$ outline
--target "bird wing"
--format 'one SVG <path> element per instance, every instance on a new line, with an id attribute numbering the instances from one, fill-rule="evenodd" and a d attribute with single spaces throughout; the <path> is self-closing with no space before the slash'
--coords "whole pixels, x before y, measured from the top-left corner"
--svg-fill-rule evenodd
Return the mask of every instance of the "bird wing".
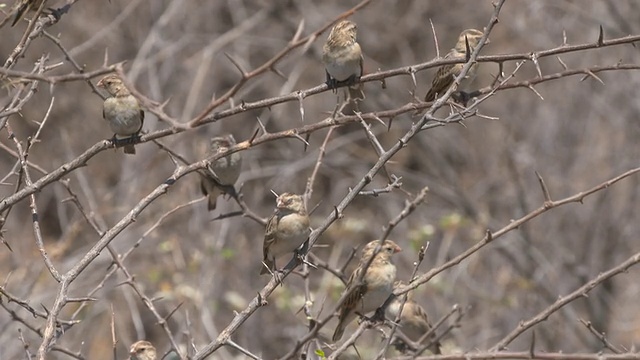
<path id="1" fill-rule="evenodd" d="M 347 314 L 356 309 L 358 303 L 363 297 L 367 290 L 367 284 L 363 281 L 358 283 L 358 279 L 363 269 L 359 267 L 353 272 L 348 280 L 347 285 L 345 290 L 348 294 L 343 303 L 341 307 L 340 320 L 349 315 Z"/>
<path id="2" fill-rule="evenodd" d="M 276 211 L 271 217 L 268 221 L 267 224 L 264 238 L 263 249 L 263 253 L 265 258 L 267 259 L 268 249 L 273 243 L 276 239 L 276 235 L 279 219 L 278 213 Z"/>

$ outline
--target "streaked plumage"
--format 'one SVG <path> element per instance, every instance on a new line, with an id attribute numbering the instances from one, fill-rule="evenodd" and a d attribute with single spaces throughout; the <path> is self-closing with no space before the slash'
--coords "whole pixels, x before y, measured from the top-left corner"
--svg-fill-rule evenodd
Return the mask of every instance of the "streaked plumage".
<path id="1" fill-rule="evenodd" d="M 149 342 L 144 340 L 140 340 L 142 341 L 138 341 L 131 345 L 130 350 L 130 360 L 156 360 L 157 356 L 155 347 Z"/>
<path id="2" fill-rule="evenodd" d="M 364 315 L 378 309 L 388 298 L 392 294 L 393 286 L 396 276 L 396 267 L 391 261 L 391 256 L 396 253 L 400 252 L 401 248 L 394 242 L 390 240 L 385 240 L 379 253 L 377 253 L 367 270 L 361 282 L 357 282 L 369 260 L 373 255 L 375 249 L 380 242 L 379 240 L 375 240 L 368 243 L 362 251 L 362 255 L 357 268 L 353 271 L 346 285 L 345 292 L 349 294 L 341 305 L 339 311 L 338 323 L 332 338 L 334 342 L 341 339 L 347 325 L 359 315 Z"/>
<path id="3" fill-rule="evenodd" d="M 344 19 L 333 27 L 323 48 L 322 60 L 325 66 L 327 78 L 327 84 L 330 88 L 334 88 L 340 85 L 349 84 L 359 80 L 363 73 L 363 58 L 361 49 L 356 39 L 357 35 L 357 27 L 355 23 Z M 348 87 L 350 100 L 362 100 L 365 98 L 362 83 L 358 83 Z"/>
<path id="4" fill-rule="evenodd" d="M 411 341 L 416 342 L 421 339 L 424 334 L 428 332 L 432 328 L 427 315 L 423 308 L 413 299 L 413 291 L 407 295 L 407 299 L 402 309 L 402 313 L 399 320 L 399 325 L 397 329 L 407 336 Z M 393 300 L 386 309 L 387 317 L 393 321 L 398 318 L 402 301 L 402 296 L 393 299 Z M 440 354 L 440 345 L 437 341 L 429 349 L 435 354 Z M 394 289 L 405 285 L 402 281 L 397 281 L 394 286 Z M 431 341 L 437 337 L 435 333 L 430 336 Z"/>
<path id="5" fill-rule="evenodd" d="M 453 83 L 456 76 L 458 76 L 464 67 L 464 63 L 458 63 L 456 64 L 450 64 L 441 66 L 437 71 L 433 79 L 431 88 L 427 93 L 425 97 L 426 102 L 434 101 L 436 97 L 446 92 Z M 445 59 L 466 59 L 466 48 L 465 37 L 468 41 L 471 51 L 473 51 L 484 34 L 483 32 L 475 29 L 467 29 L 461 33 L 454 48 L 445 55 Z M 472 78 L 478 64 L 474 64 L 467 74 L 467 78 Z"/>
<path id="6" fill-rule="evenodd" d="M 208 197 L 208 210 L 214 210 L 216 207 L 217 198 L 225 192 L 224 186 L 233 186 L 239 177 L 241 171 L 242 161 L 242 155 L 238 152 L 234 153 L 219 159 L 212 163 L 209 169 L 217 178 L 217 180 L 212 176 L 201 176 L 201 189 L 203 194 Z M 228 135 L 219 137 L 215 137 L 210 140 L 210 146 L 206 157 L 212 156 L 221 151 L 225 151 L 237 143 L 231 134 Z"/>
<path id="7" fill-rule="evenodd" d="M 111 96 L 104 101 L 103 110 L 103 118 L 108 121 L 110 127 L 114 133 L 114 143 L 117 145 L 124 143 L 124 154 L 136 154 L 135 147 L 131 143 L 137 141 L 137 138 L 142 128 L 144 119 L 144 112 L 141 108 L 138 101 L 125 86 L 121 79 L 116 74 L 110 74 L 101 79 L 96 85 L 105 89 Z"/>
<path id="8" fill-rule="evenodd" d="M 276 208 L 274 213 L 268 221 L 265 233 L 263 247 L 263 261 L 266 266 L 262 266 L 260 274 L 265 274 L 276 270 L 276 258 L 293 252 L 303 244 L 308 238 L 310 231 L 309 226 L 310 222 L 301 196 L 289 193 L 283 193 L 276 198 Z"/>

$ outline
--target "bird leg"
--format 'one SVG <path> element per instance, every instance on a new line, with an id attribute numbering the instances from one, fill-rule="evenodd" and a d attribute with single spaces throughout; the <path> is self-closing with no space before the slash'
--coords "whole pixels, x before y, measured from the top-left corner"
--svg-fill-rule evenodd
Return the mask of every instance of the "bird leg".
<path id="1" fill-rule="evenodd" d="M 120 147 L 126 145 L 131 145 L 136 144 L 140 142 L 140 136 L 139 134 L 135 134 L 125 138 L 118 138 L 116 134 L 115 133 L 111 139 L 111 140 L 115 147 Z"/>
<path id="2" fill-rule="evenodd" d="M 337 92 L 338 82 L 336 79 L 332 78 L 330 74 L 326 71 L 325 70 L 326 76 L 326 84 L 328 88 L 333 90 L 334 94 L 335 93 Z"/>

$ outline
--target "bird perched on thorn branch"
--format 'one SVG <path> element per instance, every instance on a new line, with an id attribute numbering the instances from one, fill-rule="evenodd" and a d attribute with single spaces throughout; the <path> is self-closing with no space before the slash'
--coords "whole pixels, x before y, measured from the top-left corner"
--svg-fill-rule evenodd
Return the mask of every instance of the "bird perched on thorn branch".
<path id="1" fill-rule="evenodd" d="M 268 221 L 265 232 L 263 248 L 263 265 L 260 274 L 264 274 L 277 271 L 276 264 L 276 258 L 289 253 L 293 252 L 305 243 L 310 233 L 309 225 L 310 223 L 304 204 L 302 196 L 289 193 L 283 193 L 276 198 L 276 208 L 274 213 Z"/>
<path id="2" fill-rule="evenodd" d="M 330 89 L 335 89 L 339 86 L 348 86 L 349 99 L 354 100 L 363 100 L 365 97 L 362 89 L 364 84 L 358 82 L 363 73 L 363 58 L 361 49 L 356 39 L 357 33 L 357 27 L 355 23 L 344 19 L 333 27 L 323 48 L 322 60 L 325 66 L 326 73 L 327 85 Z"/>
<path id="3" fill-rule="evenodd" d="M 457 63 L 455 64 L 449 64 L 441 66 L 437 71 L 432 81 L 432 85 L 425 97 L 426 102 L 434 101 L 436 97 L 446 92 L 449 87 L 453 84 L 456 77 L 459 76 L 464 66 L 464 63 Z M 445 55 L 444 59 L 467 59 L 470 54 L 467 54 L 467 42 L 471 52 L 476 48 L 480 40 L 485 35 L 482 31 L 474 29 L 466 29 L 459 36 L 455 47 Z M 466 78 L 472 78 L 478 65 L 475 63 L 467 73 Z"/>
<path id="4" fill-rule="evenodd" d="M 101 79 L 97 84 L 97 86 L 105 89 L 111 96 L 104 101 L 103 108 L 103 118 L 108 121 L 110 127 L 114 134 L 112 141 L 116 147 L 124 145 L 124 154 L 135 154 L 136 150 L 133 144 L 139 141 L 139 134 L 142 128 L 144 119 L 144 112 L 141 108 L 138 101 L 125 86 L 120 77 L 114 74 L 110 74 Z"/>
<path id="5" fill-rule="evenodd" d="M 396 267 L 391 261 L 391 256 L 402 250 L 395 242 L 386 239 L 382 244 L 380 250 L 369 264 L 376 248 L 380 243 L 379 239 L 370 242 L 364 247 L 358 266 L 352 273 L 347 283 L 345 291 L 348 295 L 340 306 L 339 311 L 338 324 L 331 340 L 335 342 L 342 338 L 346 326 L 359 315 L 363 316 L 381 307 L 392 294 L 393 286 L 396 276 Z M 366 273 L 362 275 L 368 263 Z"/>
<path id="6" fill-rule="evenodd" d="M 208 210 L 214 210 L 216 207 L 217 197 L 224 193 L 236 192 L 233 186 L 239 177 L 241 171 L 242 157 L 238 151 L 219 159 L 213 162 L 207 170 L 212 173 L 210 176 L 201 175 L 201 189 L 204 195 L 208 197 Z M 207 157 L 213 156 L 219 152 L 224 151 L 237 144 L 232 134 L 225 135 L 227 136 L 214 137 L 210 140 L 210 144 Z M 231 193 L 232 197 L 236 194 Z"/>

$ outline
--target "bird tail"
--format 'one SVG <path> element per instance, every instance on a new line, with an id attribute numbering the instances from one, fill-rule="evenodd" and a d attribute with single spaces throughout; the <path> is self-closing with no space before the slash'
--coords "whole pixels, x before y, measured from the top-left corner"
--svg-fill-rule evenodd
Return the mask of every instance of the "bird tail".
<path id="1" fill-rule="evenodd" d="M 207 202 L 207 207 L 209 211 L 216 210 L 217 200 L 218 196 L 222 194 L 216 186 L 214 182 L 209 178 L 203 175 L 201 179 L 200 186 L 201 190 L 204 195 L 208 197 Z"/>
<path id="2" fill-rule="evenodd" d="M 122 148 L 124 148 L 124 153 L 127 154 L 136 154 L 136 151 L 134 146 L 132 145 L 126 145 Z"/>
<path id="3" fill-rule="evenodd" d="M 209 194 L 211 195 L 208 195 L 207 206 L 208 211 L 212 211 L 216 209 L 217 203 L 217 196 L 213 196 L 213 194 Z"/>
<path id="4" fill-rule="evenodd" d="M 441 345 L 439 341 L 436 341 L 432 346 L 431 344 L 430 350 L 434 353 L 432 354 L 438 355 L 442 354 L 441 349 Z"/>
<path id="5" fill-rule="evenodd" d="M 345 325 L 343 321 L 340 321 L 337 326 L 332 337 L 332 341 L 335 342 L 339 341 L 342 337 L 345 329 Z"/>
<path id="6" fill-rule="evenodd" d="M 436 93 L 432 87 L 427 93 L 424 100 L 426 102 L 430 102 L 435 100 L 436 98 Z"/>

